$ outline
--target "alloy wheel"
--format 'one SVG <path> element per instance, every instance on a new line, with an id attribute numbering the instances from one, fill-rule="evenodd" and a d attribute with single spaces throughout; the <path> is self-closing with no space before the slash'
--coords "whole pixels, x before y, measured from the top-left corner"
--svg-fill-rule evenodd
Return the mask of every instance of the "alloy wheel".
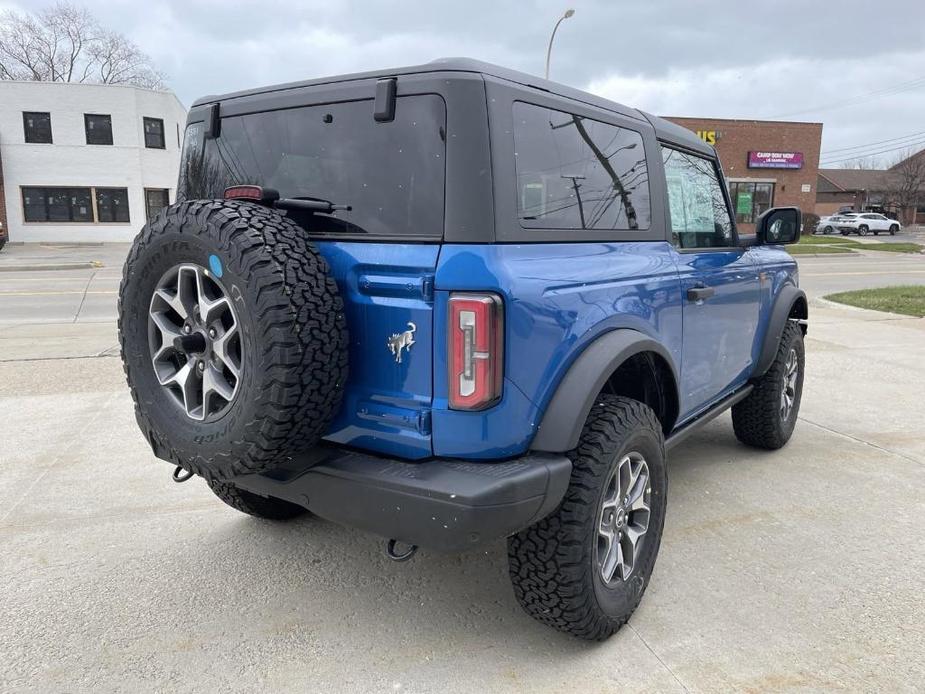
<path id="1" fill-rule="evenodd" d="M 622 457 L 609 475 L 598 517 L 598 533 L 596 545 L 597 565 L 604 584 L 627 580 L 633 571 L 649 526 L 651 491 L 649 467 L 643 456 L 635 451 Z"/>
<path id="2" fill-rule="evenodd" d="M 796 389 L 799 372 L 799 361 L 797 353 L 795 349 L 791 348 L 785 366 L 785 373 L 781 393 L 780 416 L 783 421 L 789 420 L 793 407 L 796 395 Z"/>
<path id="3" fill-rule="evenodd" d="M 194 264 L 182 264 L 172 268 L 162 276 L 155 289 L 149 306 L 148 335 L 152 364 L 159 383 L 189 418 L 198 421 L 213 421 L 224 415 L 233 402 L 241 381 L 243 356 L 240 327 L 232 302 L 219 280 L 206 269 Z"/>

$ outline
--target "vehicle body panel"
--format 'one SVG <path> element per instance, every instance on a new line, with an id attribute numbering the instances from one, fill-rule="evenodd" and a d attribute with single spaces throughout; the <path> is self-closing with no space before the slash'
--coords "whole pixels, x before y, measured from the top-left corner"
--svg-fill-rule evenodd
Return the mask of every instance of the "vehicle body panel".
<path id="1" fill-rule="evenodd" d="M 440 326 L 448 292 L 457 290 L 492 291 L 502 296 L 505 304 L 505 386 L 501 402 L 482 413 L 447 410 L 446 334 L 438 330 L 435 337 L 433 428 L 435 455 L 483 458 L 517 454 L 526 450 L 544 410 L 572 362 L 596 338 L 616 328 L 631 328 L 658 340 L 680 362 L 682 340 L 680 288 L 672 250 L 666 241 L 652 242 L 496 245 L 479 246 L 444 245 L 436 272 L 436 324 Z"/>

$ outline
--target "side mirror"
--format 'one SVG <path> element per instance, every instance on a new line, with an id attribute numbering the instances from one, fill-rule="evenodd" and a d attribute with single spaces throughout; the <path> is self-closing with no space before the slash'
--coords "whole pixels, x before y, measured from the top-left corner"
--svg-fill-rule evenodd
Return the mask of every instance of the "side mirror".
<path id="1" fill-rule="evenodd" d="M 795 207 L 781 207 L 779 208 L 772 208 L 761 214 L 756 222 L 756 236 L 759 244 L 773 245 L 784 244 L 792 244 L 798 242 L 801 236 L 802 226 L 802 217 L 800 209 Z"/>

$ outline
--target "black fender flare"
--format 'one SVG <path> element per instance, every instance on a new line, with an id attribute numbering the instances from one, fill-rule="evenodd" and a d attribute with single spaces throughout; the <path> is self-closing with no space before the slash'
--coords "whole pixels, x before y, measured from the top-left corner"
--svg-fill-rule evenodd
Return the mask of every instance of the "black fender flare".
<path id="1" fill-rule="evenodd" d="M 591 409 L 609 377 L 628 359 L 637 354 L 645 352 L 654 352 L 665 360 L 671 370 L 676 389 L 678 382 L 678 372 L 673 358 L 663 345 L 640 331 L 624 328 L 607 332 L 589 344 L 574 361 L 560 382 L 552 398 L 546 408 L 531 446 L 531 450 L 549 452 L 562 452 L 574 449 L 578 444 L 580 435 Z"/>
<path id="2" fill-rule="evenodd" d="M 760 355 L 755 367 L 752 378 L 758 378 L 765 374 L 773 362 L 784 330 L 793 310 L 794 305 L 799 301 L 808 309 L 805 292 L 792 284 L 786 284 L 778 294 L 774 305 L 762 345 Z M 798 316 L 799 320 L 808 318 L 808 312 Z"/>

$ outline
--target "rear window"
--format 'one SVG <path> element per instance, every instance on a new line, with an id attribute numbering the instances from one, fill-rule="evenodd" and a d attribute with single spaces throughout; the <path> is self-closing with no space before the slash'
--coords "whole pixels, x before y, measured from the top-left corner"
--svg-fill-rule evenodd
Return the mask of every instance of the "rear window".
<path id="1" fill-rule="evenodd" d="M 645 151 L 641 135 L 635 131 L 568 113 L 517 101 L 513 107 L 518 214 L 523 227 L 550 229 L 646 230 L 650 225 L 650 203 Z"/>
<path id="2" fill-rule="evenodd" d="M 220 137 L 203 141 L 202 124 L 193 123 L 187 128 L 179 186 L 181 199 L 221 198 L 226 186 L 252 184 L 278 189 L 282 198 L 311 197 L 352 206 L 352 211 L 338 211 L 332 215 L 291 215 L 312 233 L 439 237 L 443 235 L 446 107 L 441 97 L 434 95 L 405 96 L 397 99 L 394 122 L 378 122 L 373 119 L 374 101 L 368 100 L 319 105 L 222 118 Z"/>

